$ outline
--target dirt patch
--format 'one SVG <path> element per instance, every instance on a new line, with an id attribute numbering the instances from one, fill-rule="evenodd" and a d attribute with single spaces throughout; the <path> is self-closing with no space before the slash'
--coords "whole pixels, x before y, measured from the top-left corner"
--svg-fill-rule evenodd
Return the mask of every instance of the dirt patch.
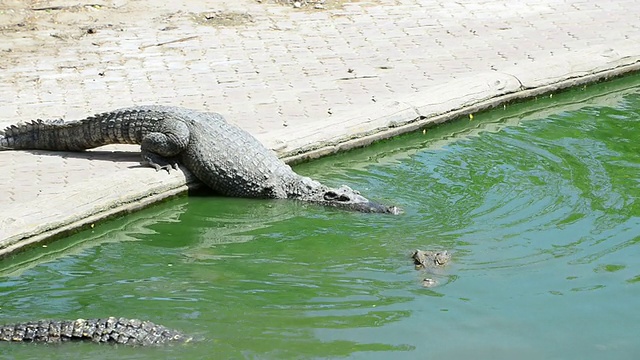
<path id="1" fill-rule="evenodd" d="M 337 1 L 327 0 L 272 0 L 272 2 L 282 5 L 291 6 L 295 8 L 310 8 L 323 9 L 326 7 L 325 3 L 332 3 Z M 256 0 L 259 2 L 263 2 L 262 0 Z"/>
<path id="2" fill-rule="evenodd" d="M 107 2 L 100 2 L 85 4 L 81 4 L 65 2 L 58 3 L 49 1 L 12 1 L 0 0 L 0 32 L 5 33 L 29 31 L 49 29 L 62 29 L 74 25 L 81 25 L 83 30 L 90 33 L 95 30 L 88 30 L 98 21 L 108 19 L 111 14 L 120 7 Z"/>
<path id="3" fill-rule="evenodd" d="M 344 4 L 355 2 L 359 2 L 359 0 L 255 0 L 259 3 L 273 3 L 281 5 L 288 6 L 299 9 L 314 10 L 338 9 L 342 8 Z"/>
<path id="4" fill-rule="evenodd" d="M 239 26 L 254 22 L 253 17 L 247 13 L 236 12 L 216 11 L 211 12 L 206 12 L 202 13 L 192 14 L 193 19 L 197 24 L 217 27 L 220 26 Z"/>

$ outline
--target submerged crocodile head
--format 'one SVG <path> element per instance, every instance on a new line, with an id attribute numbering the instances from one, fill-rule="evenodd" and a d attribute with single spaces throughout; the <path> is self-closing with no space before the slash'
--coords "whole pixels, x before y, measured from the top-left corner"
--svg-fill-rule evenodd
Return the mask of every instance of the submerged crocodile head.
<path id="1" fill-rule="evenodd" d="M 363 196 L 357 191 L 345 185 L 344 185 L 337 189 L 328 189 L 319 193 L 318 194 L 318 199 L 312 201 L 326 206 L 330 206 L 355 211 L 370 213 L 386 213 L 396 215 L 401 214 L 402 210 L 395 206 L 387 206 L 371 201 Z"/>
<path id="2" fill-rule="evenodd" d="M 287 197 L 299 200 L 315 203 L 321 205 L 334 207 L 354 211 L 370 213 L 384 213 L 397 215 L 402 213 L 401 209 L 395 206 L 387 206 L 371 201 L 363 196 L 357 191 L 345 185 L 338 188 L 330 188 L 318 182 L 307 177 L 296 177 L 290 184 Z"/>

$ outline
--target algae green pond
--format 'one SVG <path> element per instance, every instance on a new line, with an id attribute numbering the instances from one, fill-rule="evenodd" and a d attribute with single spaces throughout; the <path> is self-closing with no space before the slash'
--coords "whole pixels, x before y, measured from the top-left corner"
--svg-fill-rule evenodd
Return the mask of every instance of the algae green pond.
<path id="1" fill-rule="evenodd" d="M 108 222 L 0 263 L 0 323 L 42 319 L 98 318 L 111 315 L 148 319 L 198 337 L 200 341 L 185 345 L 139 348 L 81 343 L 54 345 L 0 343 L 0 359 L 254 359 L 346 358 L 361 359 L 637 359 L 640 350 L 640 77 L 629 77 L 497 109 L 362 149 L 297 166 L 297 171 L 332 185 L 348 184 L 370 197 L 404 207 L 404 216 L 353 213 L 290 202 L 219 198 L 203 193 L 181 198 Z M 408 255 L 415 249 L 446 249 L 452 252 L 452 264 L 429 275 L 415 269 Z M 425 289 L 420 284 L 425 276 L 436 279 L 441 285 Z"/>

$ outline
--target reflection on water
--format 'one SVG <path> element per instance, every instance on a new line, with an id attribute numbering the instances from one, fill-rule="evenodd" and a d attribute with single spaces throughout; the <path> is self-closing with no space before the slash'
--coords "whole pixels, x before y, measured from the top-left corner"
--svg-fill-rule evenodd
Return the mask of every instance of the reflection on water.
<path id="1" fill-rule="evenodd" d="M 185 212 L 186 202 L 183 198 L 173 202 L 170 207 L 155 207 L 139 214 L 133 214 L 116 222 L 112 222 L 110 227 L 100 226 L 89 231 L 83 232 L 81 236 L 76 236 L 47 245 L 39 249 L 17 255 L 10 261 L 5 261 L 0 269 L 0 276 L 11 277 L 21 276 L 22 272 L 40 264 L 58 260 L 62 258 L 81 254 L 89 248 L 98 246 L 108 243 L 128 241 L 137 241 L 140 235 L 156 234 L 150 226 L 160 223 L 179 223 L 178 216 Z"/>
<path id="2" fill-rule="evenodd" d="M 335 186 L 345 183 L 378 200 L 401 205 L 407 212 L 401 216 L 351 213 L 285 201 L 264 201 L 198 196 L 180 199 L 99 226 L 3 263 L 0 277 L 2 322 L 42 318 L 97 317 L 111 315 L 146 318 L 207 339 L 184 347 L 129 349 L 76 344 L 58 347 L 40 347 L 0 344 L 0 355 L 11 358 L 117 358 L 392 358 L 634 358 L 640 351 L 636 336 L 640 328 L 636 300 L 640 294 L 640 246 L 640 89 L 634 79 L 623 79 L 586 91 L 578 90 L 484 114 L 349 153 L 298 166 L 299 171 Z M 419 284 L 425 275 L 414 270 L 409 255 L 414 248 L 450 249 L 454 262 L 435 275 L 443 285 L 425 290 Z"/>

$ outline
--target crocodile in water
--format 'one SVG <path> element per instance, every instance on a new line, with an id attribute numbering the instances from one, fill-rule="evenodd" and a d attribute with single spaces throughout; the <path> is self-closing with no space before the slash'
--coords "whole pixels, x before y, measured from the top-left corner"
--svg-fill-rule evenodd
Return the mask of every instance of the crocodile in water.
<path id="1" fill-rule="evenodd" d="M 40 120 L 8 127 L 0 135 L 0 150 L 19 149 L 66 151 L 80 151 L 109 144 L 140 144 L 143 161 L 159 170 L 177 169 L 178 163 L 190 170 L 197 178 L 215 191 L 226 196 L 256 198 L 293 199 L 364 212 L 399 214 L 401 210 L 395 206 L 385 206 L 368 200 L 357 191 L 345 186 L 331 188 L 307 177 L 300 176 L 256 139 L 245 131 L 228 123 L 218 113 L 202 112 L 179 107 L 157 106 L 137 106 L 99 114 L 78 121 Z"/>
<path id="2" fill-rule="evenodd" d="M 451 258 L 451 254 L 447 250 L 441 251 L 426 250 L 426 251 L 417 249 L 412 253 L 411 257 L 414 261 L 414 265 L 417 270 L 424 269 L 426 273 L 430 273 L 437 268 L 442 267 L 450 262 Z M 428 288 L 433 287 L 438 285 L 438 281 L 431 277 L 427 277 L 422 280 L 422 286 Z"/>
<path id="3" fill-rule="evenodd" d="M 86 320 L 82 319 L 62 321 L 58 320 L 45 320 L 6 325 L 0 325 L 0 341 L 53 343 L 71 341 L 91 341 L 99 343 L 111 343 L 142 346 L 172 343 L 186 343 L 193 339 L 179 332 L 151 322 L 132 319 L 110 317 L 103 319 L 96 319 Z"/>

